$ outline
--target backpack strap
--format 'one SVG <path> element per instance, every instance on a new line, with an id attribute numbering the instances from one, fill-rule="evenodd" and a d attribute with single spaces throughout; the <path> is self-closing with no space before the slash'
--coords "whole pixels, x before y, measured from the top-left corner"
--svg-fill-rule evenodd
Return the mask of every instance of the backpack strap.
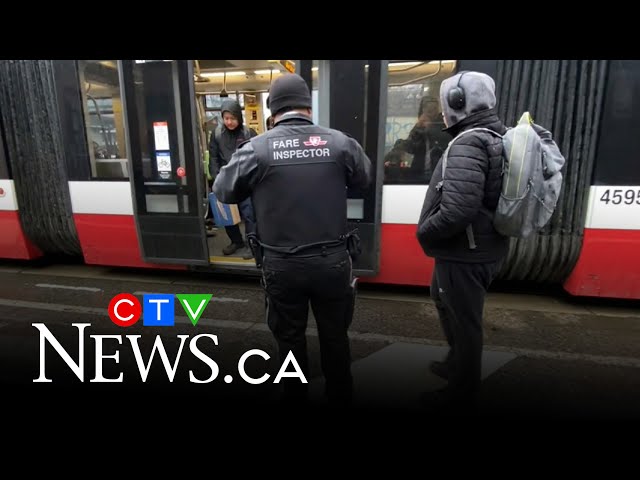
<path id="1" fill-rule="evenodd" d="M 436 184 L 436 190 L 441 191 L 444 182 L 447 160 L 449 150 L 455 141 L 462 136 L 475 131 L 484 131 L 502 139 L 504 136 L 490 129 L 480 127 L 469 129 L 460 133 L 450 141 L 443 155 L 442 160 L 443 163 L 442 168 L 442 180 Z M 470 250 L 477 248 L 475 241 L 472 225 L 470 223 L 465 229 Z M 503 159 L 503 173 L 504 171 L 504 157 Z"/>
<path id="2" fill-rule="evenodd" d="M 436 186 L 437 191 L 441 190 L 444 181 L 448 154 L 449 150 L 455 141 L 462 136 L 472 132 L 479 131 L 484 131 L 489 133 L 500 138 L 504 138 L 501 134 L 489 129 L 481 127 L 476 127 L 463 131 L 451 140 L 443 154 L 442 161 L 443 162 L 442 169 L 442 179 Z M 503 171 L 504 169 L 504 160 L 503 162 Z"/>

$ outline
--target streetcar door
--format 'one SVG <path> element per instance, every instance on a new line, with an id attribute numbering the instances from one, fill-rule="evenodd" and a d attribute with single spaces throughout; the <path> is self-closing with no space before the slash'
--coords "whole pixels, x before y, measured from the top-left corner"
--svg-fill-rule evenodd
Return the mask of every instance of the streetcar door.
<path id="1" fill-rule="evenodd" d="M 146 262 L 200 265 L 209 265 L 204 221 L 205 207 L 201 199 L 205 196 L 200 147 L 197 138 L 197 128 L 193 79 L 193 60 L 119 60 L 119 66 L 128 150 L 130 154 L 130 178 L 138 237 L 143 258 Z"/>
<path id="2" fill-rule="evenodd" d="M 372 184 L 364 191 L 348 191 L 347 214 L 350 229 L 358 228 L 361 239 L 362 253 L 354 264 L 356 275 L 371 276 L 377 274 L 379 269 L 381 206 L 383 175 L 382 159 L 384 152 L 384 143 L 387 84 L 387 60 L 333 60 L 325 63 L 330 85 L 328 90 L 329 108 L 329 126 L 347 133 L 356 139 L 363 147 L 372 163 Z"/>

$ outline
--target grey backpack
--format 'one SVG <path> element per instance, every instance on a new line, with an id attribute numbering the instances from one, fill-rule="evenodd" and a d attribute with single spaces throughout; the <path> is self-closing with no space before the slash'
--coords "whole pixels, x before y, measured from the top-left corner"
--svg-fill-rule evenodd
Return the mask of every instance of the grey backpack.
<path id="1" fill-rule="evenodd" d="M 493 219 L 494 228 L 502 235 L 518 238 L 526 238 L 546 225 L 554 212 L 560 193 L 563 178 L 561 171 L 565 161 L 549 131 L 533 123 L 529 112 L 524 112 L 516 127 L 508 129 L 504 136 L 486 128 L 474 128 L 462 132 L 451 141 L 443 156 L 443 180 L 436 186 L 439 190 L 444 182 L 448 150 L 458 137 L 477 131 L 484 131 L 503 139 L 503 178 L 501 195 Z M 471 226 L 466 230 L 469 238 L 470 248 L 475 248 Z"/>

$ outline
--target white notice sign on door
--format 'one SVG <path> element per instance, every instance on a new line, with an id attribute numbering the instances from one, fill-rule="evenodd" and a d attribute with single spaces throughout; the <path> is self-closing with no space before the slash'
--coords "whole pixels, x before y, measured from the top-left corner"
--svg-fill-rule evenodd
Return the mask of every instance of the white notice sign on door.
<path id="1" fill-rule="evenodd" d="M 168 122 L 154 122 L 153 124 L 154 130 L 155 146 L 156 151 L 161 150 L 170 150 L 169 142 L 168 127 Z"/>

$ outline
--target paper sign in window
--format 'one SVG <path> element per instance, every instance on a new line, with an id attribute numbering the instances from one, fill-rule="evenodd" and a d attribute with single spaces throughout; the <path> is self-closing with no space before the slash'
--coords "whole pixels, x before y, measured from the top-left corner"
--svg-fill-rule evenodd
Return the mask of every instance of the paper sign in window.
<path id="1" fill-rule="evenodd" d="M 170 150 L 169 141 L 168 126 L 168 122 L 153 122 L 154 129 L 155 149 L 158 150 Z"/>

